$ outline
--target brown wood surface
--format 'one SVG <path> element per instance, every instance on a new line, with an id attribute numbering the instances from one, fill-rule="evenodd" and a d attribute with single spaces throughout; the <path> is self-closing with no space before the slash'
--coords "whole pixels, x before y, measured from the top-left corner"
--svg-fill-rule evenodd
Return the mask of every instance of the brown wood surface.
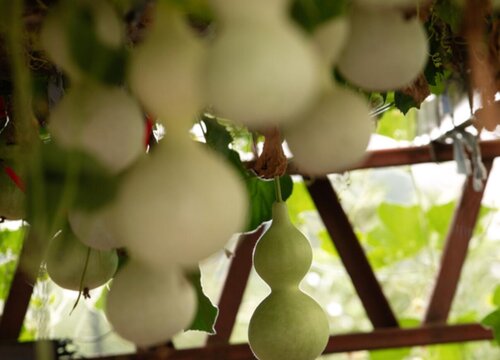
<path id="1" fill-rule="evenodd" d="M 424 146 L 400 148 L 368 151 L 366 157 L 362 162 L 347 169 L 340 170 L 332 168 L 332 173 L 354 170 L 372 168 L 409 165 L 423 163 L 453 161 L 453 152 L 452 145 L 437 143 L 432 146 L 428 145 Z M 483 160 L 491 160 L 500 155 L 500 140 L 493 140 L 489 141 L 484 141 L 480 142 L 480 146 Z M 292 159 L 288 166 L 288 174 L 304 175 L 307 176 L 307 174 L 303 172 L 294 164 Z M 252 166 L 251 161 L 248 166 Z"/>
<path id="2" fill-rule="evenodd" d="M 40 245 L 34 237 L 28 234 L 25 238 L 22 250 L 19 259 L 18 265 L 11 284 L 9 293 L 5 303 L 0 323 L 0 340 L 9 340 L 16 341 L 20 335 L 26 312 L 28 308 L 36 278 L 39 265 L 42 257 Z"/>
<path id="3" fill-rule="evenodd" d="M 363 350 L 372 350 L 390 348 L 407 347 L 470 341 L 491 340 L 493 336 L 492 332 L 478 324 L 462 324 L 460 325 L 430 325 L 417 328 L 405 329 L 394 328 L 390 329 L 379 329 L 366 333 L 356 333 L 331 336 L 324 352 L 325 354 L 332 353 L 349 352 Z M 98 360 L 201 360 L 251 360 L 255 359 L 247 343 L 235 345 L 220 345 L 202 348 L 178 350 L 167 355 L 163 353 L 159 355 L 153 351 L 148 353 L 104 357 Z"/>
<path id="4" fill-rule="evenodd" d="M 239 243 L 231 263 L 218 306 L 219 308 L 219 314 L 215 326 L 216 334 L 208 337 L 207 344 L 210 345 L 228 343 L 235 323 L 238 312 L 246 287 L 252 267 L 252 258 L 253 250 L 257 241 L 260 237 L 263 231 L 262 226 L 252 233 L 243 235 L 239 238 Z"/>
<path id="5" fill-rule="evenodd" d="M 465 182 L 461 198 L 456 208 L 453 219 L 450 226 L 441 260 L 440 267 L 423 323 L 445 323 L 448 317 L 460 278 L 461 270 L 464 264 L 466 257 L 470 240 L 480 211 L 482 198 L 484 194 L 485 183 L 482 191 L 476 192 L 473 187 L 473 181 L 470 176 Z M 486 161 L 485 164 L 489 174 L 492 165 L 492 161 Z"/>
<path id="6" fill-rule="evenodd" d="M 368 317 L 375 328 L 392 327 L 398 327 L 398 322 L 379 284 L 364 252 L 355 234 L 351 224 L 341 205 L 337 196 L 330 182 L 327 178 L 323 177 L 315 180 L 307 185 L 308 189 L 326 228 L 352 281 L 358 295 L 366 311 Z"/>

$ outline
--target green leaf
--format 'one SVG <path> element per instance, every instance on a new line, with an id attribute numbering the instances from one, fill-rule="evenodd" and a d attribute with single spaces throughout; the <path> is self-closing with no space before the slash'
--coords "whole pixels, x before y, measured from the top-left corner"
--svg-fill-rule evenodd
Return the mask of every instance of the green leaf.
<path id="1" fill-rule="evenodd" d="M 410 96 L 399 91 L 396 91 L 394 95 L 395 105 L 403 114 L 407 114 L 410 109 L 415 108 L 420 108 L 420 104 L 416 103 L 414 99 Z"/>
<path id="2" fill-rule="evenodd" d="M 500 285 L 497 285 L 494 290 L 493 294 L 492 301 L 495 306 L 500 307 Z"/>
<path id="3" fill-rule="evenodd" d="M 482 319 L 481 324 L 492 329 L 494 336 L 495 340 L 499 345 L 500 343 L 500 309 L 497 309 Z"/>
<path id="4" fill-rule="evenodd" d="M 201 273 L 198 268 L 197 270 L 189 273 L 188 278 L 192 285 L 195 287 L 198 301 L 197 311 L 194 319 L 192 323 L 187 330 L 195 330 L 202 331 L 206 332 L 210 334 L 215 334 L 214 325 L 218 315 L 218 308 L 214 306 L 208 297 L 204 294 L 201 282 Z"/>
<path id="5" fill-rule="evenodd" d="M 422 226 L 420 216 L 421 218 L 422 210 L 419 205 L 407 206 L 389 203 L 383 203 L 377 208 L 377 213 L 380 220 L 379 224 L 367 233 L 362 235 L 367 245 L 368 256 L 372 264 L 376 268 L 383 267 L 412 256 L 422 249 L 427 243 L 428 237 Z"/>
<path id="6" fill-rule="evenodd" d="M 392 109 L 385 112 L 378 122 L 376 130 L 377 134 L 383 135 L 398 140 L 406 140 L 410 141 L 413 140 L 416 134 L 416 115 L 411 111 L 405 116 L 399 109 Z"/>
<path id="7" fill-rule="evenodd" d="M 287 205 L 291 221 L 295 224 L 297 224 L 300 222 L 299 217 L 302 212 L 309 211 L 316 211 L 316 208 L 307 189 L 307 188 L 303 181 L 296 181 L 293 185 L 293 192 L 287 201 Z"/>
<path id="8" fill-rule="evenodd" d="M 455 200 L 447 203 L 432 206 L 426 213 L 426 217 L 429 225 L 432 230 L 437 232 L 439 236 L 438 246 L 440 247 L 443 245 L 449 229 L 454 211 L 455 211 L 456 204 Z"/>
<path id="9" fill-rule="evenodd" d="M 253 231 L 263 222 L 271 220 L 272 216 L 272 206 L 276 199 L 275 193 L 274 182 L 273 180 L 263 180 L 257 177 L 247 178 L 247 188 L 249 192 L 251 201 L 250 216 L 249 223 L 247 227 L 247 231 Z M 282 197 L 284 201 L 292 194 L 293 186 L 293 181 L 289 175 L 285 175 L 280 178 L 280 181 L 282 193 Z"/>
<path id="10" fill-rule="evenodd" d="M 292 3 L 291 10 L 291 15 L 293 19 L 307 31 L 311 32 L 319 25 L 333 18 L 340 16 L 345 15 L 348 9 L 349 4 L 349 0 L 338 0 L 334 1 L 328 0 L 296 0 Z"/>

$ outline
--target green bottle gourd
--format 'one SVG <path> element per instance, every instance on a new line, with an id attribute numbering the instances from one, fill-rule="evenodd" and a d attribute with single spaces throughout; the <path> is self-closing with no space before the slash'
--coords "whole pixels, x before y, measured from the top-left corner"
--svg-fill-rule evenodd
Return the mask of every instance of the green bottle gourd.
<path id="1" fill-rule="evenodd" d="M 253 314 L 250 321 L 248 334 L 250 346 L 256 357 L 260 360 L 312 360 L 320 356 L 326 345 L 329 337 L 329 325 L 327 317 L 320 305 L 312 298 L 300 290 L 299 284 L 310 268 L 312 261 L 312 250 L 308 240 L 290 221 L 287 207 L 285 202 L 279 201 L 273 204 L 272 224 L 256 245 L 253 258 L 255 269 L 259 275 L 271 288 L 271 294 L 262 301 Z"/>

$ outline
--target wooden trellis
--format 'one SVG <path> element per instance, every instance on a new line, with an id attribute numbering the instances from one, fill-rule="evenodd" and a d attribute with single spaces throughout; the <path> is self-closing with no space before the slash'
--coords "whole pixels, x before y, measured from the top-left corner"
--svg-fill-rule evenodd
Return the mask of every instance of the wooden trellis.
<path id="1" fill-rule="evenodd" d="M 439 270 L 422 325 L 416 328 L 402 329 L 387 300 L 333 188 L 326 177 L 307 180 L 308 190 L 328 231 L 374 329 L 365 333 L 335 334 L 331 336 L 324 353 L 348 352 L 352 351 L 417 346 L 468 341 L 489 340 L 493 338 L 492 332 L 476 323 L 455 325 L 447 324 L 447 319 L 457 287 L 469 244 L 478 215 L 484 191 L 474 192 L 471 177 L 466 181 L 449 230 Z M 256 232 L 241 236 L 226 279 L 219 304 L 220 313 L 215 326 L 217 334 L 208 338 L 206 347 L 183 350 L 176 350 L 166 346 L 135 354 L 105 357 L 99 359 L 108 360 L 182 359 L 245 360 L 254 358 L 248 344 L 229 344 L 230 338 L 252 266 L 251 260 L 253 248 L 263 230 L 259 228 Z M 35 359 L 35 344 L 16 344 L 33 289 L 29 276 L 18 270 L 15 275 L 0 323 L 0 359 Z M 408 165 L 420 163 L 448 161 L 454 159 L 451 145 L 429 146 L 384 150 L 370 152 L 365 162 L 355 169 Z M 500 155 L 500 141 L 480 142 L 483 159 L 489 174 L 494 158 Z M 57 353 L 58 342 L 52 342 L 54 353 Z M 297 172 L 292 163 L 289 168 L 292 172 Z"/>

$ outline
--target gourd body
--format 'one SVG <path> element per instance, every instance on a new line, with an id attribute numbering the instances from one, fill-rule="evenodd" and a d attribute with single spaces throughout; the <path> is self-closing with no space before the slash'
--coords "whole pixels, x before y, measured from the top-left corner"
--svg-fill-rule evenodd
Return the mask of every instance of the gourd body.
<path id="1" fill-rule="evenodd" d="M 181 122 L 187 129 L 204 104 L 201 87 L 203 64 L 205 56 L 205 49 L 200 40 L 195 37 L 180 13 L 161 0 L 157 5 L 154 22 L 143 43 L 138 46 L 133 50 L 128 71 L 129 82 L 132 90 L 137 96 L 148 111 L 159 118 L 160 122 L 175 123 Z"/>
<path id="2" fill-rule="evenodd" d="M 339 59 L 338 68 L 341 74 L 350 82 L 364 89 L 378 91 L 393 90 L 409 85 L 424 69 L 428 56 L 428 45 L 426 33 L 421 23 L 416 19 L 405 20 L 402 13 L 395 10 L 376 11 L 359 7 L 355 7 L 352 12 L 350 36 Z"/>
<path id="3" fill-rule="evenodd" d="M 284 130 L 287 143 L 294 156 L 293 160 L 300 170 L 310 174 L 318 175 L 325 174 L 344 169 L 362 160 L 369 142 L 373 129 L 373 123 L 370 117 L 369 106 L 364 98 L 351 90 L 337 87 L 327 90 L 313 108 L 303 115 L 303 119 L 292 124 Z"/>
<path id="4" fill-rule="evenodd" d="M 130 252 L 130 256 L 161 268 L 165 263 L 189 265 L 194 264 L 221 249 L 234 233 L 241 231 L 245 224 L 248 204 L 247 192 L 239 175 L 221 158 L 211 150 L 190 140 L 186 134 L 167 134 L 150 155 L 144 158 L 124 179 L 114 207 L 114 221 L 117 225 L 116 231 L 120 239 Z"/>
<path id="5" fill-rule="evenodd" d="M 105 86 L 97 83 L 80 84 L 69 90 L 53 111 L 50 119 L 49 130 L 56 141 L 64 148 L 83 150 L 97 158 L 102 164 L 115 173 L 121 171 L 132 164 L 144 151 L 144 125 L 142 112 L 134 99 L 121 88 Z"/>
<path id="6" fill-rule="evenodd" d="M 312 360 L 317 358 L 325 348 L 329 335 L 329 324 L 325 313 L 319 304 L 312 298 L 299 289 L 300 282 L 309 269 L 312 261 L 312 250 L 306 237 L 290 223 L 285 202 L 275 202 L 273 206 L 273 222 L 271 226 L 257 243 L 254 254 L 254 265 L 257 272 L 271 288 L 271 294 L 259 304 L 250 321 L 248 334 L 250 347 L 259 360 Z"/>
<path id="7" fill-rule="evenodd" d="M 105 314 L 117 333 L 124 338 L 142 347 L 152 346 L 167 342 L 177 333 L 188 327 L 193 319 L 196 309 L 196 294 L 189 282 L 185 279 L 180 269 L 173 267 L 164 267 L 160 270 L 155 270 L 143 264 L 130 260 L 115 277 L 106 300 Z"/>
<path id="8" fill-rule="evenodd" d="M 103 285 L 111 279 L 117 270 L 118 264 L 118 257 L 115 250 L 107 251 L 102 251 L 91 249 L 82 243 L 69 231 L 62 231 L 64 232 L 52 239 L 48 247 L 46 261 L 48 274 L 53 281 L 60 286 L 66 289 L 77 291 L 86 288 L 89 290 Z M 85 270 L 85 264 L 87 260 L 87 255 L 89 256 Z M 81 283 L 84 271 L 83 283 Z"/>
<path id="9" fill-rule="evenodd" d="M 249 1 L 217 0 L 212 2 L 219 21 L 218 33 L 209 50 L 205 75 L 205 89 L 208 103 L 213 106 L 217 114 L 252 127 L 267 126 L 293 120 L 293 116 L 308 107 L 318 93 L 320 84 L 320 73 L 318 69 L 318 59 L 313 46 L 305 37 L 286 17 L 286 1 L 276 1 L 265 3 L 258 1 Z"/>
<path id="10" fill-rule="evenodd" d="M 80 210 L 72 210 L 68 215 L 68 220 L 72 230 L 82 243 L 95 249 L 102 250 L 109 250 L 120 247 L 122 246 L 116 234 L 115 233 L 112 221 L 112 206 L 105 206 L 105 207 L 96 211 L 91 213 Z"/>

